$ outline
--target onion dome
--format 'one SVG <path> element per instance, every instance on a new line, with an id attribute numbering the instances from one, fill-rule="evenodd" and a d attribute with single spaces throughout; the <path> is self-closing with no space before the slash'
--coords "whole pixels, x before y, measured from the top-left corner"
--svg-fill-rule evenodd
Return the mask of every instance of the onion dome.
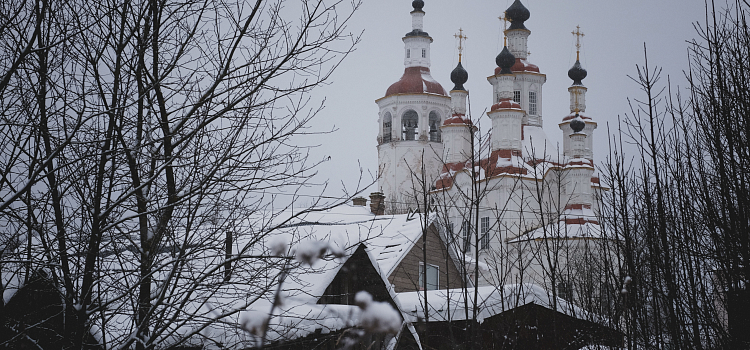
<path id="1" fill-rule="evenodd" d="M 570 125 L 570 126 L 574 133 L 577 133 L 582 131 L 585 127 L 586 126 L 584 121 L 576 115 L 576 118 L 571 120 Z"/>
<path id="2" fill-rule="evenodd" d="M 413 2 L 412 0 L 412 5 L 415 11 L 422 11 L 422 9 L 424 5 L 424 1 L 422 0 L 414 0 Z"/>
<path id="3" fill-rule="evenodd" d="M 385 96 L 388 96 L 396 94 L 431 93 L 446 96 L 447 94 L 443 87 L 431 77 L 429 68 L 425 67 L 407 67 L 399 81 L 391 85 L 387 90 Z"/>
<path id="4" fill-rule="evenodd" d="M 468 81 L 468 73 L 463 67 L 459 60 L 458 64 L 451 73 L 450 77 L 451 81 L 455 84 L 453 90 L 465 90 L 463 84 Z"/>
<path id="5" fill-rule="evenodd" d="M 587 71 L 584 69 L 582 67 L 579 60 L 576 60 L 576 61 L 573 67 L 569 69 L 568 74 L 569 78 L 573 80 L 573 85 L 583 85 L 582 81 L 587 75 Z"/>
<path id="6" fill-rule="evenodd" d="M 515 0 L 513 4 L 506 10 L 506 17 L 512 22 L 508 30 L 519 29 L 528 29 L 524 26 L 524 22 L 530 18 L 530 12 L 519 0 Z"/>
<path id="7" fill-rule="evenodd" d="M 515 64 L 516 60 L 515 58 L 506 45 L 501 52 L 496 58 L 496 63 L 500 69 L 501 68 L 500 72 L 496 72 L 496 74 L 512 74 L 511 67 Z"/>

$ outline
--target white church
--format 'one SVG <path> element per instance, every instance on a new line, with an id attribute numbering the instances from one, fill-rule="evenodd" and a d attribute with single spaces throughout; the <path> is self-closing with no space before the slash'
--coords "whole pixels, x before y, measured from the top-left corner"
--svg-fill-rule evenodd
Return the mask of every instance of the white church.
<path id="1" fill-rule="evenodd" d="M 587 76 L 578 59 L 568 73 L 573 82 L 569 89 L 570 111 L 554 113 L 563 137 L 562 151 L 548 141 L 543 126 L 543 87 L 547 76 L 527 60 L 527 43 L 531 32 L 524 24 L 531 12 L 518 0 L 505 11 L 505 20 L 511 24 L 505 31 L 505 46 L 495 59 L 498 67 L 486 77 L 493 92 L 493 101 L 480 101 L 480 110 L 486 107 L 488 116 L 467 116 L 467 74 L 460 61 L 451 74 L 453 87 L 449 93 L 431 76 L 430 67 L 432 39 L 424 29 L 424 1 L 416 0 L 412 2 L 412 29 L 404 37 L 404 72 L 402 77 L 388 88 L 384 96 L 376 100 L 378 107 L 378 188 L 383 197 L 384 214 L 396 214 L 425 207 L 420 192 L 429 191 L 428 210 L 437 211 L 444 238 L 464 255 L 467 273 L 472 276 L 478 267 L 480 286 L 528 282 L 557 289 L 564 295 L 569 288 L 568 277 L 554 269 L 584 263 L 600 236 L 600 228 L 597 219 L 597 194 L 602 188 L 594 174 L 592 139 L 598 123 L 586 113 L 585 96 L 587 89 L 581 81 Z M 475 125 L 480 117 L 490 119 L 492 127 L 490 135 L 480 135 Z"/>

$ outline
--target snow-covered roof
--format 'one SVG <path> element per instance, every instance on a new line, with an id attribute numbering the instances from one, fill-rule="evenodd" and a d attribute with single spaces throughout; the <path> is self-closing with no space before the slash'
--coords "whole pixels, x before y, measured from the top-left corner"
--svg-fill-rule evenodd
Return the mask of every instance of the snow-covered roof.
<path id="1" fill-rule="evenodd" d="M 553 155 L 556 155 L 557 149 L 548 139 L 546 134 L 542 128 L 538 126 L 533 126 L 525 125 L 523 128 L 524 137 L 522 141 L 522 148 L 523 152 L 528 158 L 539 159 L 551 159 Z"/>
<path id="2" fill-rule="evenodd" d="M 564 211 L 556 222 L 551 223 L 544 227 L 540 227 L 520 236 L 508 242 L 513 243 L 530 240 L 549 239 L 602 239 L 602 234 L 601 229 L 594 212 L 590 206 L 581 208 L 567 209 Z"/>
<path id="3" fill-rule="evenodd" d="M 602 318 L 588 312 L 561 298 L 554 299 L 550 293 L 540 286 L 533 284 L 524 283 L 507 285 L 501 287 L 491 286 L 483 286 L 476 288 L 478 307 L 477 322 L 481 323 L 486 319 L 512 309 L 529 304 L 535 304 L 550 309 L 554 309 L 556 303 L 556 310 L 569 316 L 591 320 L 598 320 Z M 471 288 L 457 289 L 427 291 L 429 314 L 430 321 L 460 321 L 472 318 L 475 289 Z M 424 291 L 398 293 L 398 300 L 410 322 L 415 322 L 419 319 L 424 319 Z"/>
<path id="4" fill-rule="evenodd" d="M 270 321 L 273 328 L 267 340 L 304 336 L 317 330 L 334 331 L 358 322 L 356 306 L 322 306 L 316 304 L 343 265 L 362 243 L 370 260 L 394 300 L 395 293 L 386 278 L 421 235 L 420 219 L 407 220 L 407 215 L 375 216 L 364 206 L 343 205 L 329 210 L 312 211 L 297 215 L 300 209 L 289 208 L 285 212 L 257 213 L 233 224 L 237 232 L 233 240 L 231 277 L 228 282 L 223 281 L 225 257 L 223 235 L 213 240 L 203 238 L 192 243 L 194 232 L 173 232 L 170 241 L 184 243 L 180 248 L 190 251 L 190 259 L 182 259 L 179 249 L 164 249 L 159 255 L 153 274 L 152 300 L 168 315 L 177 315 L 175 319 L 154 333 L 158 338 L 153 341 L 159 344 L 175 344 L 187 337 L 189 343 L 251 344 L 253 337 L 239 326 L 254 311 L 268 311 L 278 289 L 283 304 L 276 312 L 285 315 L 282 319 Z M 107 339 L 107 347 L 116 347 L 135 336 L 135 316 L 132 301 L 138 290 L 138 250 L 131 237 L 122 237 L 120 241 L 103 242 L 104 252 L 99 256 L 102 270 L 96 301 L 105 308 L 94 319 L 94 335 L 100 339 Z M 3 301 L 8 302 L 22 285 L 24 263 L 6 263 L 2 272 Z M 326 252 L 322 258 L 301 262 L 301 254 L 312 249 Z M 172 276 L 174 266 L 180 266 L 178 280 Z M 281 288 L 277 289 L 281 274 L 286 276 Z M 37 242 L 32 244 L 42 254 L 42 246 Z M 292 332 L 290 325 L 296 314 L 297 321 Z M 254 229 L 261 221 L 264 232 Z"/>
<path id="5" fill-rule="evenodd" d="M 360 322 L 361 310 L 358 306 L 316 304 L 344 264 L 362 243 L 368 256 L 395 302 L 395 293 L 387 279 L 388 274 L 406 254 L 421 234 L 420 220 L 407 220 L 408 215 L 378 216 L 371 214 L 367 207 L 345 205 L 328 210 L 308 213 L 293 220 L 278 229 L 266 242 L 278 241 L 295 242 L 287 247 L 288 254 L 299 256 L 299 252 L 305 250 L 320 250 L 320 241 L 329 247 L 329 251 L 344 250 L 344 255 L 337 258 L 328 254 L 309 265 L 299 264 L 289 271 L 280 290 L 282 306 L 275 310 L 269 322 L 269 330 L 265 337 L 268 342 L 285 341 L 306 336 L 314 332 L 329 333 L 356 325 Z M 274 297 L 269 294 L 249 304 L 247 308 L 234 317 L 234 321 L 248 329 L 250 320 L 257 320 L 262 316 L 268 317 Z M 247 346 L 258 345 L 258 339 L 247 332 L 235 332 L 232 327 L 223 327 L 221 323 L 216 323 L 201 333 L 212 333 L 211 339 L 230 336 L 222 344 L 241 344 Z M 267 247 L 272 247 L 273 243 L 264 243 Z M 413 332 L 413 327 L 406 327 Z"/>
<path id="6" fill-rule="evenodd" d="M 324 240 L 330 244 L 343 249 L 350 249 L 363 243 L 384 277 L 389 276 L 409 251 L 420 239 L 422 232 L 422 221 L 418 214 L 385 215 L 375 216 L 370 212 L 369 207 L 344 205 L 333 209 L 320 212 L 309 213 L 287 224 L 277 235 L 292 237 L 293 233 L 303 230 L 307 241 L 314 240 Z M 320 279 L 320 276 L 309 278 L 319 284 L 327 285 L 329 281 Z M 319 261 L 314 266 L 325 270 L 324 261 Z M 431 223 L 434 219 L 434 214 L 430 214 L 429 219 Z M 296 246 L 292 245 L 291 250 L 297 250 Z"/>

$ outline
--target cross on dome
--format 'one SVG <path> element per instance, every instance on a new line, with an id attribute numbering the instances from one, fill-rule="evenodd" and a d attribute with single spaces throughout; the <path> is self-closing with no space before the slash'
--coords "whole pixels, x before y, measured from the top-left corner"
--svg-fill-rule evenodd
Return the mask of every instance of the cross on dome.
<path id="1" fill-rule="evenodd" d="M 581 47 L 580 40 L 582 36 L 586 36 L 585 35 L 584 33 L 580 31 L 580 27 L 579 25 L 576 26 L 576 30 L 572 32 L 571 33 L 576 36 L 577 59 L 578 60 L 579 60 L 580 48 Z"/>
<path id="2" fill-rule="evenodd" d="M 454 37 L 458 39 L 459 41 L 458 51 L 459 53 L 459 64 L 461 61 L 463 47 L 462 44 L 464 39 L 465 40 L 469 38 L 463 34 L 463 32 L 462 28 L 459 28 L 459 32 L 458 34 L 454 34 Z"/>
<path id="3" fill-rule="evenodd" d="M 507 11 L 504 11 L 503 14 L 504 15 L 497 18 L 503 21 L 504 45 L 505 46 L 507 46 L 507 35 L 505 35 L 505 33 L 507 30 L 507 28 L 508 22 L 512 22 L 512 18 L 509 18 L 507 15 Z"/>

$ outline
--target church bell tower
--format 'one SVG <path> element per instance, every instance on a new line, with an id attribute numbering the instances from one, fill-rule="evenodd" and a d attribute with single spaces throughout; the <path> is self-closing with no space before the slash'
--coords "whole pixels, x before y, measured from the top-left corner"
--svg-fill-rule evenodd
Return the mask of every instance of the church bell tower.
<path id="1" fill-rule="evenodd" d="M 379 110 L 378 119 L 379 131 L 377 139 L 378 145 L 378 190 L 385 195 L 385 213 L 397 213 L 418 208 L 418 193 L 424 190 L 429 191 L 444 163 L 441 125 L 451 110 L 451 99 L 441 85 L 433 79 L 430 73 L 430 45 L 433 40 L 423 28 L 424 10 L 424 0 L 413 0 L 412 5 L 412 29 L 402 39 L 404 46 L 404 72 L 401 78 L 387 89 L 384 97 L 376 100 Z M 420 183 L 424 172 L 425 184 Z"/>

